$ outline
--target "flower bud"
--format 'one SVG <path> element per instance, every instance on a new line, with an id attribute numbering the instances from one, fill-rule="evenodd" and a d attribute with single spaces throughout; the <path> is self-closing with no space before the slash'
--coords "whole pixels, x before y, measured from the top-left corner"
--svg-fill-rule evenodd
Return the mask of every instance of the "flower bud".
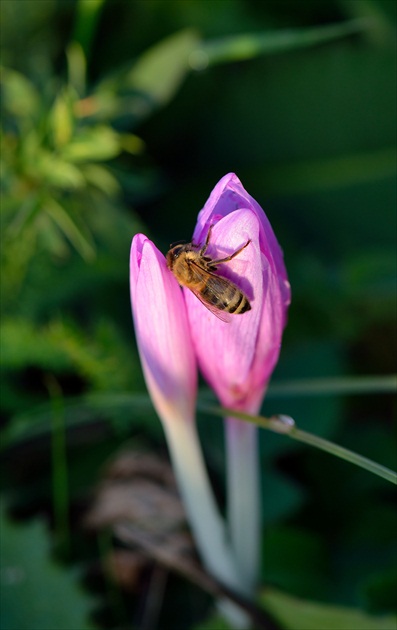
<path id="1" fill-rule="evenodd" d="M 137 343 L 146 382 L 157 413 L 164 422 L 179 420 L 183 421 L 194 420 L 197 388 L 197 371 L 183 295 L 177 282 L 167 268 L 164 256 L 144 234 L 137 234 L 132 241 L 130 260 L 130 284 L 132 308 Z"/>
<path id="2" fill-rule="evenodd" d="M 230 261 L 219 266 L 216 273 L 231 280 L 246 294 L 252 309 L 242 314 L 231 315 L 229 323 L 222 321 L 206 309 L 189 290 L 185 290 L 185 295 L 192 337 L 199 366 L 205 378 L 224 406 L 255 413 L 259 409 L 267 384 L 278 359 L 290 300 L 290 290 L 282 253 L 268 219 L 259 205 L 246 191 L 235 174 L 227 174 L 217 184 L 199 215 L 193 238 L 195 243 L 204 244 L 209 229 L 212 225 L 210 241 L 206 254 L 214 259 L 224 258 L 238 250 L 250 239 L 249 245 Z"/>

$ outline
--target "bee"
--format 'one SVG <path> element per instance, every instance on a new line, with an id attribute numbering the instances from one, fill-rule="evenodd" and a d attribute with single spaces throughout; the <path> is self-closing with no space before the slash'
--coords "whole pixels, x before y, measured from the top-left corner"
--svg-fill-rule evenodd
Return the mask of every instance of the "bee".
<path id="1" fill-rule="evenodd" d="M 250 303 L 244 292 L 230 280 L 215 273 L 219 264 L 229 262 L 248 246 L 251 239 L 231 255 L 218 259 L 213 259 L 206 254 L 210 240 L 213 225 L 209 227 L 205 243 L 201 248 L 193 243 L 176 243 L 171 246 L 166 256 L 167 266 L 173 273 L 180 285 L 189 288 L 203 304 L 215 315 L 220 319 L 227 322 L 231 319 L 229 314 L 242 314 L 252 309 Z"/>

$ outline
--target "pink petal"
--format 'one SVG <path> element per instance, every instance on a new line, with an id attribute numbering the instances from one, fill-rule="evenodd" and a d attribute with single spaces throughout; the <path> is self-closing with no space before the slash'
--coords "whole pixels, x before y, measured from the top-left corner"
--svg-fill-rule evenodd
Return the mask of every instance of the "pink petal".
<path id="1" fill-rule="evenodd" d="M 251 238 L 252 242 L 233 260 L 220 266 L 217 273 L 232 280 L 245 292 L 250 301 L 252 310 L 240 315 L 232 315 L 230 323 L 223 322 L 212 313 L 186 288 L 185 295 L 193 341 L 200 368 L 209 385 L 213 388 L 224 405 L 232 405 L 240 397 L 251 371 L 257 349 L 257 338 L 261 321 L 264 289 L 261 268 L 263 256 L 258 246 L 259 224 L 256 216 L 251 210 L 238 210 L 226 216 L 214 225 L 211 236 L 211 244 L 207 252 L 213 258 L 226 256 L 237 250 Z"/>
<path id="2" fill-rule="evenodd" d="M 260 234 L 260 245 L 262 252 L 266 255 L 273 270 L 279 279 L 283 302 L 286 308 L 290 302 L 290 287 L 284 262 L 283 255 L 270 223 L 261 207 L 253 197 L 246 191 L 238 177 L 233 173 L 229 173 L 219 181 L 211 193 L 204 207 L 199 214 L 193 238 L 194 242 L 201 242 L 210 225 L 222 217 L 239 208 L 250 208 L 257 216 L 261 225 Z"/>
<path id="3" fill-rule="evenodd" d="M 235 174 L 229 173 L 219 181 L 199 215 L 193 238 L 195 243 L 204 243 L 210 225 L 214 225 L 211 238 L 212 246 L 208 248 L 208 254 L 212 257 L 235 251 L 249 238 L 253 241 L 237 258 L 222 267 L 221 274 L 232 279 L 248 296 L 252 305 L 252 310 L 242 315 L 234 315 L 230 324 L 223 323 L 210 313 L 205 313 L 203 308 L 189 292 L 185 292 L 193 340 L 201 371 L 224 405 L 253 412 L 258 410 L 268 382 L 279 356 L 283 329 L 286 323 L 287 309 L 290 302 L 290 288 L 284 263 L 282 251 L 266 216 L 259 204 L 248 194 Z"/>
<path id="4" fill-rule="evenodd" d="M 157 411 L 163 421 L 192 420 L 194 416 L 197 382 L 197 372 L 183 295 L 177 282 L 166 266 L 165 258 L 149 239 L 138 233 L 132 241 L 130 261 L 130 284 L 132 308 L 137 342 L 147 386 Z"/>

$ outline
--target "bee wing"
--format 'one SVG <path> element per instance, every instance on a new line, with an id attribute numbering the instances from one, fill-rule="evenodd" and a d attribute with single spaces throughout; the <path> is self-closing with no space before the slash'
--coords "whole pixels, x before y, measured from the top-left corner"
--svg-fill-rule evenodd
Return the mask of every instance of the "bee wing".
<path id="1" fill-rule="evenodd" d="M 221 295 L 224 289 L 224 279 L 211 272 L 202 269 L 199 265 L 194 262 L 191 262 L 191 267 L 197 270 L 197 274 L 201 280 L 204 271 L 206 276 L 210 276 L 213 292 L 215 296 Z M 203 298 L 201 294 L 193 289 L 190 289 L 192 292 L 208 310 L 212 313 L 219 319 L 229 324 L 232 319 L 231 314 L 224 310 L 218 308 Z"/>
<path id="2" fill-rule="evenodd" d="M 229 324 L 232 319 L 231 314 L 226 311 L 221 310 L 217 308 L 203 299 L 201 295 L 196 291 L 190 289 L 191 291 L 209 311 L 213 314 L 219 319 Z"/>

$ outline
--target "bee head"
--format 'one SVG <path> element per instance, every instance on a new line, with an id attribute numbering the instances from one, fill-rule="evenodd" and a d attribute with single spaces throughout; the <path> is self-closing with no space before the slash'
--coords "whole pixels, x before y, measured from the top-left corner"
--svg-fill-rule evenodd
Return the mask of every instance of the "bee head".
<path id="1" fill-rule="evenodd" d="M 173 244 L 168 252 L 166 256 L 166 260 L 168 268 L 172 270 L 174 262 L 185 248 L 185 246 L 181 244 Z"/>
<path id="2" fill-rule="evenodd" d="M 174 258 L 177 258 L 180 254 L 182 251 L 186 249 L 184 245 L 180 244 L 179 244 L 175 246 L 169 251 L 171 251 Z"/>

